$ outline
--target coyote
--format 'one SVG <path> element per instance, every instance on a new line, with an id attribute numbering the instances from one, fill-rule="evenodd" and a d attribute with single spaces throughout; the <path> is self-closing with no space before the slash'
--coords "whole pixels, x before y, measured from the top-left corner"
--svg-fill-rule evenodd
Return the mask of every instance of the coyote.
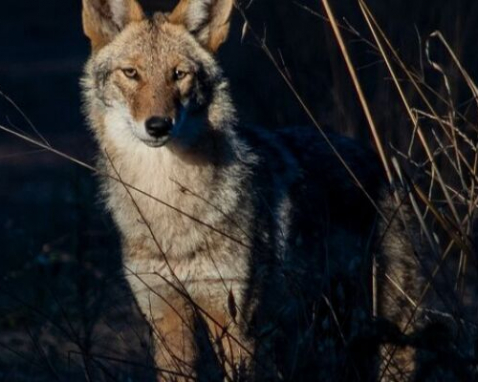
<path id="1" fill-rule="evenodd" d="M 382 172 L 375 155 L 347 138 L 331 134 L 326 138 L 312 127 L 269 130 L 240 123 L 231 96 L 228 82 L 213 55 L 227 38 L 234 0 L 181 0 L 172 13 L 156 13 L 149 18 L 136 0 L 83 0 L 83 26 L 93 48 L 82 82 L 87 115 L 99 147 L 98 165 L 102 172 L 102 195 L 121 234 L 124 270 L 139 307 L 150 324 L 155 344 L 155 358 L 163 380 L 189 379 L 216 380 L 250 378 L 258 381 L 275 380 L 369 380 L 374 372 L 387 376 L 395 366 L 406 374 L 411 351 L 403 347 L 389 352 L 396 355 L 383 372 L 373 368 L 378 343 L 360 341 L 375 312 L 406 330 L 412 311 L 407 299 L 416 298 L 413 247 L 405 238 L 403 222 L 385 222 L 393 213 L 391 199 L 382 184 Z M 406 300 L 399 291 L 408 280 Z M 383 277 L 387 271 L 397 289 Z M 377 286 L 373 294 L 372 279 Z"/>

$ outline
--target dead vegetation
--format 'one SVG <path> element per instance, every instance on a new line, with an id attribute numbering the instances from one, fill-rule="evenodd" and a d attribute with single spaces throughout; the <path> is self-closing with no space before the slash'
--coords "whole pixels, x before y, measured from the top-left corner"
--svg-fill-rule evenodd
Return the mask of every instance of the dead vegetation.
<path id="1" fill-rule="evenodd" d="M 379 154 L 391 188 L 405 189 L 418 221 L 423 239 L 431 249 L 431 258 L 415 260 L 427 276 L 427 283 L 418 300 L 411 300 L 414 310 L 424 321 L 423 331 L 406 336 L 396 335 L 390 327 L 367 328 L 371 343 L 381 336 L 392 337 L 389 358 L 378 375 L 393 367 L 395 348 L 406 346 L 416 348 L 419 362 L 416 380 L 476 380 L 476 361 L 476 226 L 478 146 L 476 117 L 478 88 L 462 62 L 453 42 L 449 42 L 439 30 L 421 34 L 415 56 L 406 51 L 407 59 L 388 35 L 386 23 L 377 21 L 371 8 L 362 0 L 354 4 L 363 20 L 360 27 L 334 17 L 334 3 L 324 0 L 320 13 L 302 4 L 295 5 L 318 23 L 332 29 L 333 50 L 339 49 L 347 64 L 339 64 L 334 75 L 357 100 L 347 105 L 343 99 L 338 107 L 343 114 L 338 119 L 346 122 L 343 131 L 349 132 L 359 111 L 370 132 L 361 131 L 357 135 L 363 138 L 370 134 L 372 143 Z M 102 234 L 90 230 L 91 222 L 82 220 L 81 206 L 78 205 L 76 231 L 68 237 L 43 247 L 40 254 L 10 270 L 0 283 L 2 297 L 0 349 L 0 380 L 10 381 L 89 380 L 153 380 L 156 367 L 152 365 L 147 329 L 138 314 L 127 288 L 122 284 L 118 261 L 111 260 L 107 266 L 99 264 L 103 251 L 109 250 L 113 259 L 118 250 Z M 238 4 L 242 39 L 257 47 L 273 65 L 310 124 L 322 130 L 320 109 L 310 105 L 310 95 L 303 96 L 301 89 L 312 80 L 301 78 L 297 87 L 297 75 L 280 53 L 270 46 L 266 29 L 248 17 L 248 4 Z M 47 151 L 101 176 L 94 167 L 10 127 L 0 126 L 3 131 L 17 136 L 35 148 Z M 369 84 L 362 79 L 363 67 L 359 66 L 354 55 L 358 49 L 371 51 L 377 70 L 374 86 L 385 89 L 374 93 L 375 99 L 370 98 Z M 229 380 L 240 381 L 243 374 L 240 359 L 229 359 L 220 351 L 218 368 L 229 371 Z M 235 341 L 218 322 L 213 337 Z M 48 298 L 35 294 L 35 283 L 46 281 Z M 163 370 L 164 380 L 174 380 L 180 371 Z M 290 118 L 287 107 L 277 118 L 286 124 Z M 92 192 L 76 185 L 77 196 Z M 341 325 L 332 313 L 330 325 Z M 59 263 L 64 271 L 55 275 L 55 268 Z M 31 280 L 31 273 L 45 272 Z M 265 118 L 258 109 L 256 119 Z M 358 106 L 348 115 L 350 105 Z M 398 369 L 396 380 L 403 378 Z M 376 360 L 369 359 L 371 369 Z M 37 304 L 44 297 L 45 305 Z M 231 301 L 231 313 L 236 308 Z M 378 100 L 384 93 L 387 99 Z M 83 200 L 90 202 L 90 195 Z"/>

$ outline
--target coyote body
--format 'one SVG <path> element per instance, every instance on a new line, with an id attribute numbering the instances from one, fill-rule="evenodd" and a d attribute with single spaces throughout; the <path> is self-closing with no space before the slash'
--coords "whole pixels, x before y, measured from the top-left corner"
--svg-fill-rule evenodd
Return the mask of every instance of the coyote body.
<path id="1" fill-rule="evenodd" d="M 373 303 L 370 291 L 372 268 L 369 244 L 373 241 L 376 211 L 369 198 L 378 199 L 382 175 L 374 155 L 345 138 L 331 135 L 329 142 L 312 128 L 289 128 L 272 133 L 255 126 L 244 126 L 237 119 L 227 82 L 212 55 L 227 36 L 232 1 L 183 0 L 171 15 L 157 14 L 147 19 L 136 1 L 83 0 L 84 30 L 92 42 L 93 54 L 86 67 L 83 86 L 88 118 L 100 148 L 99 165 L 103 172 L 102 192 L 121 234 L 125 273 L 141 310 L 151 324 L 156 344 L 156 357 L 160 367 L 205 376 L 204 380 L 221 380 L 221 372 L 238 376 L 240 365 L 258 380 L 309 380 L 343 378 L 355 379 L 365 365 L 344 369 L 349 357 L 342 340 L 332 341 L 333 337 L 348 340 L 358 334 L 356 326 L 371 316 Z M 361 349 L 354 362 L 371 354 Z M 343 158 L 331 149 L 330 142 Z"/>

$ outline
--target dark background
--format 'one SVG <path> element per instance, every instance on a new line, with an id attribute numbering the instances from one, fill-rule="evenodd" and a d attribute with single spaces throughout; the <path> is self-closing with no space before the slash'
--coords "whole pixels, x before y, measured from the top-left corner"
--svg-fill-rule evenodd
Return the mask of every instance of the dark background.
<path id="1" fill-rule="evenodd" d="M 112 223 L 95 197 L 96 183 L 90 171 L 0 131 L 0 381 L 80 380 L 108 375 L 120 376 L 133 373 L 147 380 L 149 359 L 146 329 L 121 278 L 116 234 Z M 94 163 L 94 145 L 81 113 L 79 78 L 90 49 L 81 29 L 81 2 L 60 0 L 2 0 L 0 4 L 0 91 L 14 101 L 51 146 L 88 163 Z M 328 23 L 312 12 L 323 13 L 319 0 L 257 0 L 243 3 L 251 26 L 265 41 L 320 124 L 359 139 L 369 145 L 370 139 L 365 120 Z M 430 68 L 423 55 L 425 40 L 432 31 L 441 30 L 473 78 L 477 78 L 478 62 L 476 43 L 476 26 L 478 22 L 478 2 L 471 0 L 369 0 L 368 4 L 406 63 L 412 65 L 437 91 L 443 91 L 442 77 Z M 232 85 L 233 95 L 244 120 L 270 126 L 311 124 L 309 119 L 270 61 L 249 32 L 241 42 L 243 20 L 236 13 L 230 38 L 218 56 Z M 378 54 L 356 35 L 343 31 L 384 141 L 400 147 L 410 139 L 411 127 Z M 431 50 L 434 60 L 442 64 L 451 81 L 453 99 L 472 124 L 476 119 L 469 94 L 445 51 L 435 43 Z M 356 1 L 331 1 L 340 22 L 351 25 L 365 38 L 370 39 Z M 39 139 L 27 122 L 7 99 L 0 97 L 0 121 L 2 125 L 23 131 L 34 138 Z M 170 8 L 174 1 L 143 1 L 149 11 Z M 435 105 L 439 111 L 443 104 L 437 98 Z"/>

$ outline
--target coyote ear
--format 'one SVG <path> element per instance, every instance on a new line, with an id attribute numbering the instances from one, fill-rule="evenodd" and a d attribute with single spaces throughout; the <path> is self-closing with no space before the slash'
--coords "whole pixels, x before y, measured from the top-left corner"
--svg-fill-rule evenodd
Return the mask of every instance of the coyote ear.
<path id="1" fill-rule="evenodd" d="M 90 39 L 93 51 L 98 50 L 113 40 L 113 38 L 131 22 L 140 21 L 145 17 L 141 7 L 136 0 L 83 0 L 83 27 L 85 35 Z"/>
<path id="2" fill-rule="evenodd" d="M 170 22 L 176 24 L 183 24 L 196 38 L 201 44 L 214 53 L 223 44 L 228 35 L 230 24 L 230 18 L 235 0 L 181 0 L 177 6 L 168 17 Z"/>

